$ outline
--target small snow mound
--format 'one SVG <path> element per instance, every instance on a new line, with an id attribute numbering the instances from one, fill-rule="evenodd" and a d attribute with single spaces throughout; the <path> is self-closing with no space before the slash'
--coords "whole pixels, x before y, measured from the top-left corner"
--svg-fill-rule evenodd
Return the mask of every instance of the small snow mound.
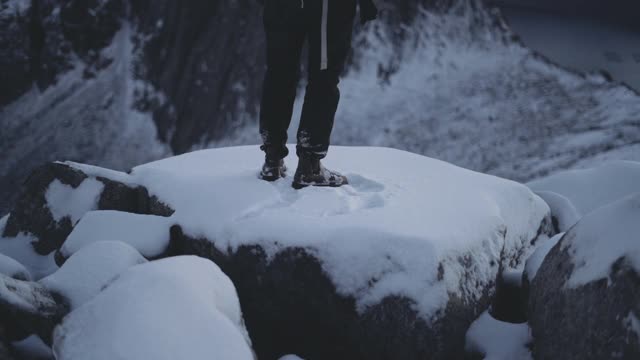
<path id="1" fill-rule="evenodd" d="M 165 251 L 169 244 L 169 229 L 171 225 L 169 218 L 150 215 L 142 215 L 116 211 L 92 211 L 85 214 L 64 243 L 60 251 L 65 258 L 70 256 L 88 244 L 104 241 L 121 241 L 131 246 L 137 250 L 144 256 L 148 258 L 154 258 L 159 256 Z"/>
<path id="2" fill-rule="evenodd" d="M 27 269 L 21 264 L 17 261 L 10 257 L 0 253 L 0 274 L 6 275 L 15 279 L 22 280 L 30 281 L 32 279 L 31 275 Z"/>
<path id="3" fill-rule="evenodd" d="M 612 161 L 601 166 L 589 169 L 566 171 L 529 183 L 529 187 L 536 191 L 551 191 L 568 199 L 575 207 L 580 215 L 584 215 L 603 206 L 634 193 L 640 192 L 640 162 L 626 161 Z"/>
<path id="4" fill-rule="evenodd" d="M 640 273 L 640 242 L 637 241 L 640 229 L 640 192 L 601 208 L 587 215 L 573 228 L 567 233 L 562 241 L 562 250 L 568 249 L 575 269 L 565 285 L 571 288 L 575 288 L 603 278 L 608 278 L 612 265 L 622 259 L 637 272 Z"/>
<path id="5" fill-rule="evenodd" d="M 253 360 L 248 335 L 244 327 L 238 298 L 233 284 L 213 262 L 196 257 L 184 256 L 156 261 L 132 267 L 93 299 L 69 314 L 55 331 L 53 349 L 57 359 L 72 360 L 152 359 L 159 360 L 190 359 Z"/>
<path id="6" fill-rule="evenodd" d="M 527 345 L 532 342 L 529 326 L 525 323 L 521 324 L 515 324 L 498 321 L 491 316 L 489 312 L 485 312 L 481 317 L 472 324 L 467 333 L 466 338 L 466 351 L 485 355 L 484 360 L 531 360 L 533 359 Z"/>
<path id="7" fill-rule="evenodd" d="M 88 301 L 101 291 L 115 277 L 125 270 L 132 266 L 147 262 L 133 247 L 121 242 L 110 242 L 102 241 L 86 246 L 69 258 L 58 271 L 40 281 L 42 285 L 63 295 L 70 300 L 72 308 L 76 308 Z"/>

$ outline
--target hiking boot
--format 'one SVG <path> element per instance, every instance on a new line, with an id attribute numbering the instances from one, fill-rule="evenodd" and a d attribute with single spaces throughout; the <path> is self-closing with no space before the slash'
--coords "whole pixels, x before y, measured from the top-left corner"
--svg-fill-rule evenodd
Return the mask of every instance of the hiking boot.
<path id="1" fill-rule="evenodd" d="M 325 168 L 318 159 L 314 159 L 302 157 L 299 158 L 298 167 L 294 176 L 292 187 L 296 189 L 301 189 L 308 186 L 331 187 L 339 187 L 348 184 L 348 179 L 344 176 L 338 173 Z"/>
<path id="2" fill-rule="evenodd" d="M 267 157 L 260 173 L 260 179 L 271 182 L 278 180 L 278 179 L 286 177 L 286 173 L 287 169 L 283 159 L 276 160 L 268 159 Z"/>

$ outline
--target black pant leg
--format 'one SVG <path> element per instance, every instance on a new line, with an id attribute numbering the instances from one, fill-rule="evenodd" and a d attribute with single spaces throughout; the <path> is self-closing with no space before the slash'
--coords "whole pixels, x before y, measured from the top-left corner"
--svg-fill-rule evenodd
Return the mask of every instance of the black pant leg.
<path id="1" fill-rule="evenodd" d="M 267 60 L 267 68 L 264 80 L 260 116 L 260 132 L 263 142 L 262 149 L 270 158 L 285 158 L 289 152 L 286 147 L 287 137 L 287 131 L 291 120 L 299 77 L 300 58 L 305 39 L 306 31 L 302 17 L 301 0 L 266 0 L 264 11 L 264 24 L 266 36 Z"/>
<path id="2" fill-rule="evenodd" d="M 308 29 L 309 53 L 309 70 L 308 81 L 298 135 L 298 141 L 297 152 L 299 156 L 305 156 L 320 159 L 325 157 L 330 143 L 330 138 L 340 97 L 340 93 L 338 88 L 339 78 L 344 69 L 346 60 L 350 51 L 354 17 L 356 12 L 356 0 L 306 0 L 308 5 L 305 13 Z M 326 26 L 322 23 L 326 21 Z"/>

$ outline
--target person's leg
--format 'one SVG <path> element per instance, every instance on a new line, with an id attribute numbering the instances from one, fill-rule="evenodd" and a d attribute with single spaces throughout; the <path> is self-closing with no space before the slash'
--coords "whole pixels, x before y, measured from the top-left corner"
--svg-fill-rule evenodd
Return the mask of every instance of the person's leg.
<path id="1" fill-rule="evenodd" d="M 306 0 L 305 17 L 307 21 L 309 48 L 308 81 L 298 135 L 298 142 L 297 151 L 298 155 L 318 159 L 325 158 L 329 146 L 331 133 L 340 96 L 338 87 L 339 77 L 344 69 L 346 60 L 350 50 L 354 18 L 356 11 L 356 0 Z"/>
<path id="2" fill-rule="evenodd" d="M 287 156 L 288 152 L 286 147 L 287 137 L 287 130 L 290 125 L 299 77 L 300 61 L 301 52 L 304 44 L 306 30 L 302 18 L 301 0 L 266 0 L 264 10 L 264 24 L 266 36 L 267 68 L 264 81 L 260 115 L 260 132 L 263 142 L 261 149 L 266 153 L 267 159 L 279 160 Z"/>

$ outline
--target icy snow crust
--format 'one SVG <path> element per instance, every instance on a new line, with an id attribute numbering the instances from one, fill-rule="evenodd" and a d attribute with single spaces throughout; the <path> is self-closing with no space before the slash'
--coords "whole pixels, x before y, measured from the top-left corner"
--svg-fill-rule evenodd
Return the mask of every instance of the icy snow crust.
<path id="1" fill-rule="evenodd" d="M 253 360 L 249 337 L 244 327 L 238 298 L 233 284 L 212 261 L 194 257 L 176 257 L 135 266 L 126 271 L 96 297 L 68 315 L 54 333 L 54 354 L 57 359 L 74 360 L 135 360 L 144 359 L 167 360 L 184 359 L 197 360 L 202 359 Z"/>
<path id="2" fill-rule="evenodd" d="M 240 147 L 196 152 L 140 166 L 133 170 L 131 177 L 176 211 L 171 219 L 182 226 L 187 234 L 212 240 L 223 251 L 241 246 L 259 244 L 271 257 L 284 247 L 303 247 L 318 257 L 340 293 L 355 296 L 361 310 L 391 294 L 407 296 L 417 302 L 417 309 L 427 319 L 444 307 L 452 294 L 481 297 L 482 287 L 495 279 L 503 246 L 507 252 L 525 247 L 525 242 L 535 238 L 541 223 L 549 213 L 548 206 L 523 185 L 456 167 L 446 163 L 402 151 L 380 148 L 332 148 L 327 165 L 345 172 L 352 185 L 337 189 L 309 188 L 299 191 L 292 190 L 290 178 L 269 184 L 256 178 L 263 157 L 256 147 Z"/>
<path id="3" fill-rule="evenodd" d="M 568 249 L 575 267 L 565 286 L 575 288 L 604 278 L 608 278 L 612 265 L 621 258 L 625 258 L 626 264 L 634 268 L 636 272 L 640 273 L 640 243 L 637 238 L 640 233 L 640 192 L 601 208 L 587 215 L 569 232 L 564 237 L 561 244 L 563 250 Z"/>

